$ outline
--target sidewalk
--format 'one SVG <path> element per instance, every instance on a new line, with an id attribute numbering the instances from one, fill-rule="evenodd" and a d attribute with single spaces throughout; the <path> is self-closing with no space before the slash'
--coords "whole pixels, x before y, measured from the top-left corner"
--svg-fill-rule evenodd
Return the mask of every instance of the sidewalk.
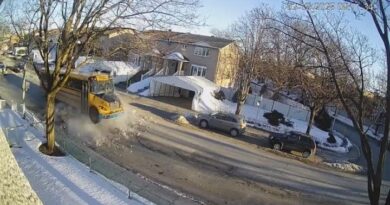
<path id="1" fill-rule="evenodd" d="M 125 187 L 114 184 L 106 179 L 95 173 L 90 172 L 88 168 L 70 156 L 58 157 L 52 157 L 41 154 L 38 149 L 39 146 L 42 142 L 42 133 L 38 130 L 32 127 L 16 113 L 9 109 L 0 110 L 0 127 L 4 128 L 8 127 L 23 126 L 7 131 L 7 137 L 13 146 L 13 153 L 18 163 L 35 191 L 44 204 L 119 204 L 117 205 L 128 204 L 140 205 L 143 204 L 154 204 L 137 195 L 132 194 L 133 198 L 129 200 L 127 190 Z"/>

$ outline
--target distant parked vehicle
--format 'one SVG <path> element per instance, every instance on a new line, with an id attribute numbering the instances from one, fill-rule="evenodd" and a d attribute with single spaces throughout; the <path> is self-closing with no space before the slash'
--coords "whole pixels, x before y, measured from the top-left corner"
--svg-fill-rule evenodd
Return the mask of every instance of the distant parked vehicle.
<path id="1" fill-rule="evenodd" d="M 283 133 L 274 133 L 270 135 L 269 139 L 271 147 L 276 150 L 290 151 L 294 151 L 301 152 L 303 157 L 307 158 L 311 155 L 315 154 L 316 149 L 316 145 L 313 139 L 309 136 L 303 133 L 292 131 L 291 132 Z"/>
<path id="2" fill-rule="evenodd" d="M 0 62 L 0 70 L 1 74 L 6 75 L 7 73 L 7 69 L 6 65 L 2 62 Z"/>
<path id="3" fill-rule="evenodd" d="M 210 128 L 217 129 L 223 131 L 228 132 L 231 136 L 236 137 L 243 133 L 244 132 L 246 128 L 246 124 L 244 120 L 239 116 L 231 114 L 223 113 L 217 112 L 219 113 L 207 114 L 203 114 L 199 115 L 198 120 L 199 118 L 199 126 L 202 128 Z"/>
<path id="4" fill-rule="evenodd" d="M 12 67 L 9 67 L 9 69 L 16 73 L 19 73 L 24 70 L 24 63 L 19 63 L 14 66 Z"/>

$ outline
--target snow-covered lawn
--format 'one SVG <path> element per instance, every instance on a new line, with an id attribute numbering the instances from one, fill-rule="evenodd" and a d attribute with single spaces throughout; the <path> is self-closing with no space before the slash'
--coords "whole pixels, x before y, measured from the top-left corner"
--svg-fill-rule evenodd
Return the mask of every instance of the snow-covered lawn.
<path id="1" fill-rule="evenodd" d="M 0 110 L 0 128 L 11 127 L 19 127 L 12 130 L 8 130 L 8 139 L 14 148 L 12 150 L 18 163 L 35 191 L 44 204 L 54 204 L 58 205 L 65 204 L 133 204 L 153 204 L 138 196 L 136 197 L 141 200 L 129 199 L 126 187 L 115 184 L 95 173 L 90 172 L 86 166 L 70 156 L 60 157 L 51 157 L 40 153 L 38 149 L 43 140 L 43 133 L 42 131 L 30 126 L 30 123 L 22 119 L 19 114 L 9 109 Z"/>
<path id="2" fill-rule="evenodd" d="M 308 123 L 305 121 L 294 119 L 288 119 L 293 122 L 293 127 L 288 127 L 282 124 L 277 127 L 273 126 L 268 123 L 267 119 L 263 117 L 264 113 L 269 111 L 264 110 L 259 107 L 252 106 L 248 105 L 244 105 L 242 109 L 241 113 L 244 118 L 251 123 L 248 123 L 249 125 L 272 132 L 285 132 L 293 130 L 305 133 L 307 128 Z M 213 97 L 213 90 L 205 90 L 197 101 L 196 111 L 203 113 L 209 113 L 217 111 L 225 112 L 234 113 L 236 109 L 237 104 L 227 100 L 222 101 L 218 100 Z M 334 133 L 336 143 L 332 144 L 327 143 L 328 133 L 320 129 L 313 125 L 310 134 L 314 139 L 319 147 L 333 151 L 343 153 L 347 153 L 352 146 L 351 142 L 347 138 L 343 136 L 339 133 Z"/>

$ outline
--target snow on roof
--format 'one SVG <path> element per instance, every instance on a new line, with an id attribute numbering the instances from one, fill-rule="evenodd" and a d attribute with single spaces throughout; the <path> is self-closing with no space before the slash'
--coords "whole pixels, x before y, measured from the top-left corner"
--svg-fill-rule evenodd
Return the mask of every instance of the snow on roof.
<path id="1" fill-rule="evenodd" d="M 115 73 L 119 75 L 126 73 L 126 75 L 129 71 L 134 70 L 138 69 L 134 67 L 131 63 L 120 61 L 94 61 L 96 62 L 88 63 L 76 69 L 80 71 L 81 72 L 85 72 L 104 71 L 109 73 L 113 72 L 117 72 Z"/>
<path id="2" fill-rule="evenodd" d="M 211 47 L 211 45 L 205 42 L 201 41 L 193 43 L 194 45 L 206 47 Z"/>
<path id="3" fill-rule="evenodd" d="M 184 62 L 188 62 L 188 59 L 181 54 L 182 53 L 176 52 L 174 52 L 164 57 L 165 59 L 172 60 L 180 61 Z"/>

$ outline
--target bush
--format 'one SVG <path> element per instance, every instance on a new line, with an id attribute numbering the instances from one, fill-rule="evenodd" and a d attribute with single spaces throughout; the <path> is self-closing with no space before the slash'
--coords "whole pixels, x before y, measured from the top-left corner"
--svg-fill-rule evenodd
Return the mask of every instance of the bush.
<path id="1" fill-rule="evenodd" d="M 284 123 L 285 121 L 284 115 L 276 110 L 272 110 L 274 111 L 268 113 L 264 113 L 264 115 L 263 115 L 268 121 L 268 123 L 274 126 L 278 126 L 281 124 L 279 123 Z"/>
<path id="2" fill-rule="evenodd" d="M 332 117 L 327 113 L 326 109 L 322 108 L 317 114 L 314 119 L 315 123 L 316 126 L 322 130 L 327 131 L 331 128 L 332 122 Z"/>
<path id="3" fill-rule="evenodd" d="M 219 91 L 214 91 L 214 96 L 217 100 L 221 100 L 222 101 L 226 99 L 226 97 L 223 91 L 221 90 L 217 90 Z"/>
<path id="4" fill-rule="evenodd" d="M 327 138 L 327 142 L 331 144 L 337 143 L 336 142 L 336 140 L 334 136 L 330 131 L 328 135 L 330 137 Z"/>

